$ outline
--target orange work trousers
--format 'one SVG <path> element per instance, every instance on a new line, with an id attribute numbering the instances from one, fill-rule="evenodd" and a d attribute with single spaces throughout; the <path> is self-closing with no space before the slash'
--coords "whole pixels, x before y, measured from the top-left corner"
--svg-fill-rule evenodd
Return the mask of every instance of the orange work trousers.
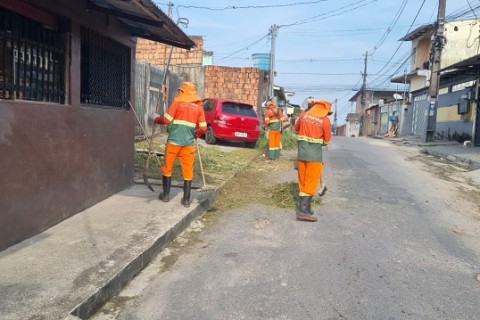
<path id="1" fill-rule="evenodd" d="M 183 177 L 184 180 L 193 180 L 193 175 L 194 163 L 196 147 L 192 145 L 190 146 L 183 146 L 172 144 L 167 142 L 166 146 L 165 151 L 164 161 L 162 167 L 162 173 L 164 176 L 171 177 L 173 172 L 174 163 L 177 158 L 179 159 Z"/>
<path id="2" fill-rule="evenodd" d="M 280 150 L 281 136 L 281 131 L 279 130 L 269 130 L 268 132 L 268 136 L 269 150 Z"/>
<path id="3" fill-rule="evenodd" d="M 316 192 L 317 187 L 322 175 L 323 166 L 323 162 L 315 162 L 298 160 L 298 176 L 299 196 L 313 196 Z"/>

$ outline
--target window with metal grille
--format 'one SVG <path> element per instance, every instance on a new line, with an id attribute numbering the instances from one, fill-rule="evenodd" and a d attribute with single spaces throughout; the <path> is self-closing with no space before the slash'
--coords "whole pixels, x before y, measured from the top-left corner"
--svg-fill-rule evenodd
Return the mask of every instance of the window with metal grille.
<path id="1" fill-rule="evenodd" d="M 120 108 L 127 109 L 130 95 L 130 48 L 84 27 L 82 27 L 81 32 L 81 102 L 93 107 L 116 108 Z"/>
<path id="2" fill-rule="evenodd" d="M 0 99 L 11 99 L 41 101 L 59 103 L 64 103 L 65 99 L 65 44 L 59 31 L 48 28 L 33 20 L 0 7 Z"/>

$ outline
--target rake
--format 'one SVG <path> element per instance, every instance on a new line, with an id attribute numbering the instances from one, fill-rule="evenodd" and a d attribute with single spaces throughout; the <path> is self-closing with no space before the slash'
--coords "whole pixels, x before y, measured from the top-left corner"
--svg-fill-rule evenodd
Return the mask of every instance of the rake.
<path id="1" fill-rule="evenodd" d="M 129 106 L 133 113 L 142 131 L 142 133 L 147 141 L 148 145 L 149 143 L 149 148 L 147 158 L 147 163 L 146 168 L 143 175 L 143 179 L 146 186 L 153 192 L 154 190 L 148 179 L 146 175 L 146 169 L 147 171 L 149 165 L 150 153 L 152 153 L 155 157 L 159 165 L 160 165 L 161 162 L 156 153 L 153 149 L 153 143 L 152 145 L 153 136 L 149 139 L 148 137 L 145 129 L 141 123 L 137 113 L 136 112 L 130 101 L 128 101 Z M 154 129 L 153 128 L 152 133 L 153 134 L 154 133 Z"/>
<path id="2" fill-rule="evenodd" d="M 214 192 L 216 188 L 208 186 L 207 187 L 205 176 L 205 172 L 203 166 L 202 158 L 199 145 L 197 139 L 195 139 L 199 162 L 200 169 L 202 180 L 202 187 L 198 189 L 199 194 L 197 197 L 197 199 L 201 200 L 206 198 L 210 196 L 210 194 Z"/>

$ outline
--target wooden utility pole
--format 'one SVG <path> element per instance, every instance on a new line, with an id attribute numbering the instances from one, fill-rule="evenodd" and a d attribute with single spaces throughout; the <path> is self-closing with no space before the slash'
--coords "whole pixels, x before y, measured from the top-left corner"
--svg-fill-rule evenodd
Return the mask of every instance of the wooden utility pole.
<path id="1" fill-rule="evenodd" d="M 427 114 L 427 126 L 424 138 L 424 142 L 433 142 L 436 128 L 436 120 L 438 104 L 438 96 L 440 81 L 440 76 L 439 72 L 441 65 L 441 55 L 444 44 L 444 28 L 445 22 L 446 0 L 439 0 L 439 4 L 437 20 L 437 28 L 432 40 L 431 49 L 430 69 L 431 73 L 429 90 L 430 102 Z"/>

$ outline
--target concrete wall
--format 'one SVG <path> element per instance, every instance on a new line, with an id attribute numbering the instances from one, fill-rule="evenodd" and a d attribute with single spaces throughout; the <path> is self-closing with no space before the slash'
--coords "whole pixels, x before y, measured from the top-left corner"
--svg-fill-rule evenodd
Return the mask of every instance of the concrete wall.
<path id="1" fill-rule="evenodd" d="M 461 61 L 478 54 L 478 35 L 480 31 L 480 25 L 479 20 L 464 20 L 462 21 L 456 21 L 448 22 L 445 26 L 444 35 L 447 40 L 445 46 L 442 51 L 441 68 L 444 68 L 448 66 Z"/>
<path id="2" fill-rule="evenodd" d="M 60 16 L 72 16 L 72 22 L 67 28 L 72 31 L 66 33 L 71 46 L 70 57 L 67 53 L 67 86 L 68 96 L 65 105 L 18 100 L 0 100 L 0 153 L 2 157 L 0 168 L 0 250 L 36 234 L 129 186 L 133 182 L 134 160 L 133 144 L 134 128 L 134 118 L 131 111 L 87 107 L 80 104 L 80 24 L 76 21 L 82 21 L 90 28 L 106 36 L 114 35 L 115 39 L 132 48 L 131 80 L 133 77 L 134 40 L 125 34 L 113 18 L 106 24 L 105 15 L 87 11 L 83 1 L 65 2 L 44 0 L 40 3 L 47 11 L 56 13 Z M 134 98 L 134 90 L 131 86 L 131 97 Z"/>
<path id="3" fill-rule="evenodd" d="M 466 95 L 471 91 L 470 87 L 465 89 L 444 94 L 439 97 L 439 105 L 437 110 L 436 133 L 436 138 L 443 140 L 454 140 L 460 142 L 467 140 L 472 140 L 474 132 L 474 125 L 476 104 L 472 101 L 475 99 L 470 100 L 470 112 L 463 114 L 458 114 L 458 102 L 460 101 L 461 97 Z M 471 93 L 472 97 L 474 97 L 475 93 Z"/>
<path id="4" fill-rule="evenodd" d="M 348 121 L 346 124 L 346 136 L 351 137 L 359 137 L 360 135 L 360 122 L 358 121 Z"/>
<path id="5" fill-rule="evenodd" d="M 411 70 L 420 69 L 429 69 L 425 67 L 429 64 L 430 50 L 430 44 L 431 42 L 429 34 L 428 36 L 412 40 L 412 47 L 415 51 L 414 59 L 412 59 L 411 63 Z"/>
<path id="6" fill-rule="evenodd" d="M 398 136 L 404 136 L 411 135 L 412 131 L 413 110 L 413 106 L 410 104 L 406 105 L 402 105 L 399 111 L 398 120 L 399 118 L 399 125 Z"/>

